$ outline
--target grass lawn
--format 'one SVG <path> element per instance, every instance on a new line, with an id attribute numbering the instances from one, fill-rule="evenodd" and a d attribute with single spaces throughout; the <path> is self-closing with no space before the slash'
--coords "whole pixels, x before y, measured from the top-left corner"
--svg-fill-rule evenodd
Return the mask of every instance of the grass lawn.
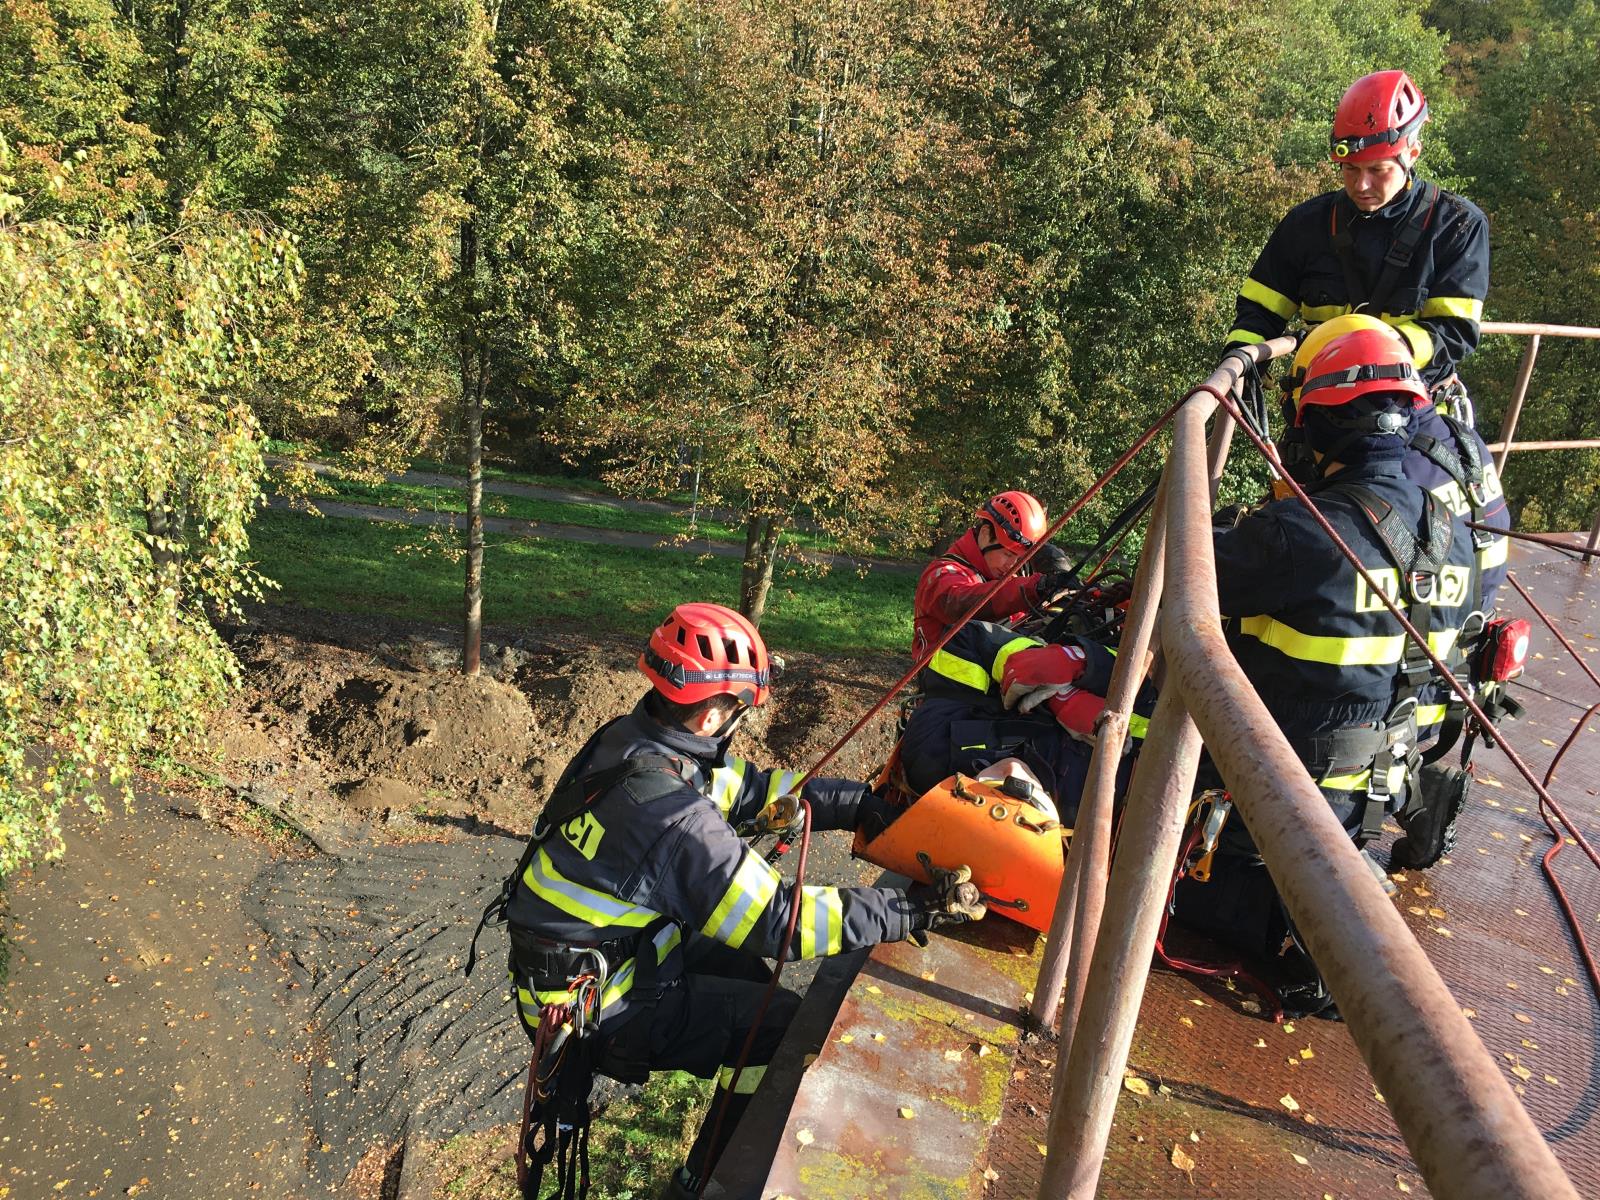
<path id="1" fill-rule="evenodd" d="M 654 534 L 667 537 L 690 533 L 688 517 L 675 513 L 633 511 L 602 502 L 590 503 L 546 500 L 485 492 L 484 515 Z M 465 497 L 462 490 L 391 481 L 376 485 L 358 481 L 325 478 L 336 498 L 354 503 L 454 513 L 465 513 Z M 701 518 L 694 528 L 695 536 L 742 544 L 745 536 L 744 528 Z M 838 544 L 830 539 L 800 529 L 786 532 L 782 542 L 810 550 L 838 551 Z"/>
<path id="2" fill-rule="evenodd" d="M 710 1095 L 710 1085 L 680 1072 L 655 1074 L 636 1096 L 615 1102 L 591 1125 L 591 1200 L 653 1200 L 686 1154 Z M 515 1200 L 517 1189 L 514 1164 L 509 1157 L 517 1130 L 509 1126 L 452 1139 L 439 1148 L 434 1164 L 440 1183 L 438 1194 L 456 1200 Z M 554 1185 L 554 1165 L 546 1171 L 542 1191 L 547 1193 Z"/>
<path id="3" fill-rule="evenodd" d="M 533 625 L 547 620 L 578 621 L 632 636 L 644 636 L 675 603 L 695 598 L 733 604 L 738 594 L 739 561 L 674 551 L 588 545 L 547 539 L 491 534 L 485 537 L 484 618 L 488 623 Z M 377 611 L 416 619 L 453 621 L 460 616 L 463 568 L 436 555 L 401 551 L 424 540 L 421 528 L 263 510 L 251 523 L 252 555 L 261 571 L 282 586 L 272 600 L 351 612 Z M 904 652 L 909 640 L 913 580 L 908 576 L 836 570 L 825 575 L 779 565 L 762 630 L 772 648 L 828 652 Z"/>

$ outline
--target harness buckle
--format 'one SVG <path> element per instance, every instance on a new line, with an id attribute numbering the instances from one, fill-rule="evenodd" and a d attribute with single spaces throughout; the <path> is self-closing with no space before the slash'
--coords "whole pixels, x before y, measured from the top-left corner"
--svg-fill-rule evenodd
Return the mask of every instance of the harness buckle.
<path id="1" fill-rule="evenodd" d="M 598 1023 L 603 990 L 609 978 L 608 963 L 603 953 L 594 948 L 582 948 L 579 961 L 586 956 L 593 959 L 594 969 L 589 972 L 578 970 L 568 978 L 568 990 L 572 997 L 570 1004 L 570 1020 L 574 1036 L 581 1039 L 589 1034 Z"/>
<path id="2" fill-rule="evenodd" d="M 1438 591 L 1438 574 L 1431 572 L 1411 572 L 1408 577 L 1408 583 L 1412 598 L 1417 603 L 1433 603 Z"/>

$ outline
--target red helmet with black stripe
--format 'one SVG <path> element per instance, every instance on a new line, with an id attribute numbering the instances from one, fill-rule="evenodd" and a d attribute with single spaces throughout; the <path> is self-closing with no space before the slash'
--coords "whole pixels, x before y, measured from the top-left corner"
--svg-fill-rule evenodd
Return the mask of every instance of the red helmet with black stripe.
<path id="1" fill-rule="evenodd" d="M 1031 494 L 1017 489 L 996 494 L 981 505 L 976 514 L 976 522 L 988 525 L 999 543 L 1006 549 L 1020 553 L 1030 548 L 1046 534 L 1048 522 L 1043 505 Z"/>
<path id="2" fill-rule="evenodd" d="M 1417 86 L 1403 70 L 1385 70 L 1366 75 L 1351 85 L 1339 103 L 1333 123 L 1330 141 L 1330 158 L 1334 163 L 1369 162 L 1399 157 L 1402 147 L 1417 141 L 1422 126 L 1429 118 L 1427 102 Z"/>
<path id="3" fill-rule="evenodd" d="M 1379 324 L 1345 332 L 1326 342 L 1311 358 L 1298 394 L 1296 424 L 1303 424 L 1307 407 L 1347 405 L 1361 396 L 1383 393 L 1407 397 L 1414 408 L 1429 402 L 1429 393 L 1413 363 L 1411 349 L 1402 336 L 1389 327 Z"/>
<path id="4" fill-rule="evenodd" d="M 731 695 L 752 707 L 762 705 L 769 696 L 771 673 L 768 652 L 757 629 L 746 617 L 726 607 L 708 603 L 691 603 L 678 605 L 653 633 L 637 664 L 656 691 L 677 704 L 693 704 L 720 695 Z"/>

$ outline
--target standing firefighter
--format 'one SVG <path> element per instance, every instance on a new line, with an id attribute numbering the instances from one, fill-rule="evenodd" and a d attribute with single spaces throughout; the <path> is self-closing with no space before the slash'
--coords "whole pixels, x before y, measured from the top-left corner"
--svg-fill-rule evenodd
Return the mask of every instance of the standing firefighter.
<path id="1" fill-rule="evenodd" d="M 1297 314 L 1309 327 L 1347 313 L 1362 312 L 1383 319 L 1405 338 L 1413 362 L 1429 392 L 1451 380 L 1460 362 L 1475 350 L 1489 276 L 1488 228 L 1484 214 L 1469 201 L 1415 175 L 1415 165 L 1421 153 L 1420 130 L 1428 118 L 1427 101 L 1403 71 L 1389 70 L 1368 75 L 1353 83 L 1338 105 L 1331 132 L 1330 159 L 1341 168 L 1343 187 L 1295 206 L 1275 228 L 1239 293 L 1228 345 L 1251 344 L 1279 336 Z"/>
<path id="2" fill-rule="evenodd" d="M 803 797 L 816 829 L 850 829 L 882 808 L 864 783 L 763 770 L 727 753 L 741 717 L 769 697 L 768 653 L 756 628 L 737 612 L 712 604 L 680 604 L 652 635 L 638 665 L 652 687 L 632 712 L 602 727 L 564 770 L 505 894 L 519 1015 L 536 1048 L 535 1102 L 550 1101 L 519 1146 L 537 1165 L 525 1174 L 524 1195 L 534 1196 L 543 1165 L 557 1155 L 566 1196 L 585 1167 L 590 1071 L 637 1083 L 656 1070 L 681 1070 L 719 1081 L 708 1118 L 665 1196 L 693 1196 L 714 1167 L 799 1005 L 795 993 L 777 989 L 763 1010 L 770 972 L 761 959 L 778 957 L 795 907 L 799 908 L 790 959 L 831 955 L 902 939 L 940 923 L 981 918 L 985 911 L 965 869 L 940 873 L 934 885 L 898 888 L 793 886 L 739 838 L 736 827 L 765 832 L 796 829 Z M 735 1081 L 735 1068 L 752 1029 L 751 1051 Z"/>
<path id="3" fill-rule="evenodd" d="M 1296 498 L 1277 500 L 1214 535 L 1218 598 L 1231 650 L 1284 734 L 1358 847 L 1377 835 L 1387 813 L 1395 813 L 1413 839 L 1446 840 L 1455 814 L 1435 811 L 1409 790 L 1418 764 L 1416 708 L 1431 679 L 1431 663 Z M 1317 508 L 1447 664 L 1472 613 L 1476 565 L 1469 530 L 1434 496 L 1407 479 L 1401 468 L 1425 388 L 1399 333 L 1381 327 L 1356 330 L 1329 340 L 1307 365 L 1295 416 L 1312 452 L 1315 478 L 1307 489 Z M 1304 1013 L 1331 1008 L 1331 999 L 1315 966 L 1304 952 L 1241 821 L 1222 829 L 1208 884 L 1187 878 L 1177 887 L 1177 919 L 1214 934 L 1269 965 L 1287 1010 Z"/>
<path id="4" fill-rule="evenodd" d="M 997 494 L 979 506 L 972 527 L 922 571 L 915 593 L 913 654 L 919 656 L 961 618 L 979 595 L 1043 537 L 1049 525 L 1043 505 L 1028 492 L 1013 490 Z M 974 617 L 988 621 L 1012 623 L 1025 616 L 1030 608 L 1077 584 L 1069 571 L 1051 568 L 1036 574 L 1014 576 L 1004 584 Z M 1058 564 L 1064 559 L 1048 544 L 1035 555 L 1036 561 Z"/>
<path id="5" fill-rule="evenodd" d="M 1349 87 L 1337 108 L 1331 132 L 1330 159 L 1340 167 L 1343 187 L 1297 205 L 1276 226 L 1239 293 L 1229 347 L 1279 337 L 1294 316 L 1313 328 L 1354 312 L 1384 322 L 1403 336 L 1429 395 L 1417 416 L 1405 473 L 1447 503 L 1457 515 L 1494 526 L 1504 525 L 1505 505 L 1495 467 L 1473 424 L 1472 409 L 1455 371 L 1476 348 L 1490 273 L 1487 218 L 1472 202 L 1416 175 L 1421 129 L 1429 117 L 1425 97 L 1404 71 L 1386 70 L 1364 76 Z M 1507 539 L 1475 530 L 1488 607 L 1505 572 Z M 1299 432 L 1291 427 L 1281 451 L 1291 472 L 1309 466 Z"/>

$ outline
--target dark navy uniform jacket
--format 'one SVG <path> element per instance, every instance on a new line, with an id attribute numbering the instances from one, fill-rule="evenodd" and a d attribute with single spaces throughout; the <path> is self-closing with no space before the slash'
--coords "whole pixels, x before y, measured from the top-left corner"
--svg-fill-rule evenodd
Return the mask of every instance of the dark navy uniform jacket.
<path id="1" fill-rule="evenodd" d="M 1353 299 L 1332 237 L 1335 223 L 1352 231 L 1354 259 L 1369 289 L 1377 284 L 1383 272 L 1383 260 L 1400 229 L 1423 196 L 1414 184 L 1384 208 L 1369 214 L 1359 211 L 1343 190 L 1322 194 L 1291 209 L 1274 230 L 1237 296 L 1235 324 L 1226 339 L 1229 344 L 1255 343 L 1282 335 L 1288 321 L 1298 314 L 1308 327 L 1355 310 L 1368 296 Z M 1450 378 L 1461 361 L 1475 351 L 1489 279 L 1489 243 L 1487 221 L 1481 210 L 1462 197 L 1440 189 L 1428 229 L 1377 316 L 1396 328 L 1412 346 L 1415 364 L 1430 388 Z"/>
<path id="2" fill-rule="evenodd" d="M 1383 723 L 1396 703 L 1405 648 L 1402 627 L 1294 497 L 1269 503 L 1230 529 L 1217 529 L 1214 540 L 1219 603 L 1230 648 L 1290 742 L 1305 757 L 1308 738 L 1348 727 Z M 1424 491 L 1406 479 L 1397 460 L 1354 465 L 1309 489 L 1318 508 L 1392 597 L 1400 587 L 1399 575 L 1353 498 L 1333 486 L 1345 482 L 1361 484 L 1392 505 L 1405 526 L 1422 538 Z M 1428 643 L 1448 664 L 1461 626 L 1471 608 L 1473 549 L 1468 529 L 1452 517 L 1452 540 L 1433 609 Z M 1358 778 L 1318 781 L 1335 790 L 1353 790 L 1366 784 L 1364 773 Z M 1308 761 L 1314 775 L 1327 763 Z"/>
<path id="3" fill-rule="evenodd" d="M 751 821 L 772 798 L 796 790 L 798 773 L 764 770 L 726 754 L 726 743 L 663 725 L 648 714 L 642 700 L 632 713 L 602 729 L 575 759 L 583 772 L 604 769 L 641 754 L 677 757 L 690 783 L 642 805 L 618 785 L 542 841 L 521 878 L 506 911 L 510 924 L 552 941 L 581 945 L 636 937 L 639 952 L 656 956 L 658 984 L 669 987 L 683 975 L 682 939 L 699 933 L 757 957 L 775 957 L 795 903 L 801 907 L 791 958 L 821 957 L 907 937 L 911 910 L 903 891 L 885 888 L 804 886 L 800 894 L 738 836 L 734 826 Z M 816 829 L 852 829 L 867 784 L 820 778 L 803 784 Z M 611 978 L 601 997 L 602 1032 L 629 1019 L 641 998 L 633 994 L 637 957 L 611 963 Z M 524 1015 L 536 1028 L 541 1004 L 565 1000 L 566 992 L 534 991 L 518 979 L 518 998 Z"/>

